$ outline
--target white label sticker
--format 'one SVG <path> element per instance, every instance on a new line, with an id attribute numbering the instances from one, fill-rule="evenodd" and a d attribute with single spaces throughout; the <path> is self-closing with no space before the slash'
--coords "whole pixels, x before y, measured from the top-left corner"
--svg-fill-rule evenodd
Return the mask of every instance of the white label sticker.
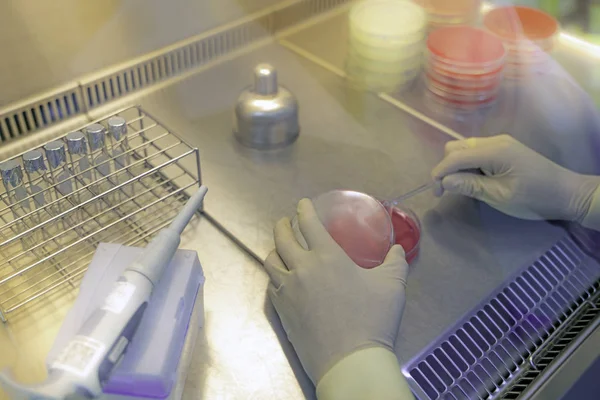
<path id="1" fill-rule="evenodd" d="M 67 371 L 82 377 L 88 376 L 92 368 L 99 360 L 106 348 L 105 344 L 91 338 L 83 336 L 75 336 L 63 351 L 59 354 L 57 358 L 51 366 L 51 369 L 55 369 Z"/>
<path id="2" fill-rule="evenodd" d="M 116 282 L 111 293 L 107 297 L 101 309 L 115 314 L 119 314 L 122 312 L 134 293 L 136 288 L 132 283 L 126 282 Z"/>

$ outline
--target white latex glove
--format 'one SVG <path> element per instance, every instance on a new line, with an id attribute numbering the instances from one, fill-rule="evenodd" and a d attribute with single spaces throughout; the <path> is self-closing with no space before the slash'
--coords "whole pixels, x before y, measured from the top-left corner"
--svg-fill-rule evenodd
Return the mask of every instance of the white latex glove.
<path id="1" fill-rule="evenodd" d="M 466 140 L 450 142 L 446 145 L 446 156 L 432 172 L 433 179 L 441 179 L 443 189 L 449 192 L 461 194 L 478 199 L 507 214 L 518 218 L 536 220 L 558 220 L 575 221 L 596 229 L 600 226 L 595 226 L 598 222 L 600 177 L 577 174 L 558 165 L 527 147 L 508 135 L 486 138 L 471 138 Z M 464 171 L 482 170 L 483 175 Z"/>
<path id="2" fill-rule="evenodd" d="M 391 354 L 397 334 L 405 304 L 405 288 L 408 270 L 403 249 L 399 246 L 393 246 L 382 266 L 369 270 L 358 267 L 331 237 L 319 219 L 310 200 L 305 199 L 299 202 L 298 215 L 299 227 L 309 249 L 303 248 L 294 235 L 289 219 L 285 218 L 279 221 L 275 228 L 276 251 L 272 252 L 265 262 L 265 267 L 271 279 L 268 293 L 279 315 L 288 337 L 295 349 L 304 368 L 314 383 L 318 384 L 327 372 L 343 359 L 363 349 L 382 348 L 392 359 L 399 376 L 396 381 L 403 380 L 395 356 Z M 365 364 L 357 358 L 345 364 L 348 369 L 353 364 Z M 386 395 L 378 398 L 404 398 Z M 349 375 L 338 371 L 334 375 Z M 327 398 L 344 397 L 340 395 Z"/>

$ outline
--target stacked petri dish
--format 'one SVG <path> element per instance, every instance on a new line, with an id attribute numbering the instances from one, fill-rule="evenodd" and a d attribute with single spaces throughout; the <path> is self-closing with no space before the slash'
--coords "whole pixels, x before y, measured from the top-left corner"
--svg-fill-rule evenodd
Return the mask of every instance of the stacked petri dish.
<path id="1" fill-rule="evenodd" d="M 408 0 L 367 0 L 356 3 L 352 8 L 349 15 L 349 48 L 346 61 L 346 72 L 349 79 L 353 84 L 367 90 L 380 91 L 394 91 L 411 82 L 419 74 L 422 64 L 422 58 L 426 28 L 426 14 L 422 8 Z"/>
<path id="2" fill-rule="evenodd" d="M 479 17 L 481 6 L 481 0 L 414 0 L 415 3 L 423 7 L 427 14 L 428 22 L 430 30 L 434 30 L 442 27 L 462 25 L 471 25 L 475 23 Z"/>
<path id="3" fill-rule="evenodd" d="M 552 65 L 552 59 L 549 53 L 553 50 L 559 33 L 559 22 L 548 13 L 534 8 L 519 6 L 508 6 L 493 9 L 484 16 L 483 23 L 485 28 L 503 41 L 507 50 L 506 76 L 512 78 L 523 78 L 535 74 L 542 74 L 548 71 Z"/>
<path id="4" fill-rule="evenodd" d="M 506 51 L 501 40 L 482 29 L 466 26 L 440 28 L 429 35 L 426 46 L 425 83 L 427 96 L 434 104 L 461 110 L 476 110 L 491 105 L 497 97 L 503 78 L 503 72 L 506 59 Z"/>

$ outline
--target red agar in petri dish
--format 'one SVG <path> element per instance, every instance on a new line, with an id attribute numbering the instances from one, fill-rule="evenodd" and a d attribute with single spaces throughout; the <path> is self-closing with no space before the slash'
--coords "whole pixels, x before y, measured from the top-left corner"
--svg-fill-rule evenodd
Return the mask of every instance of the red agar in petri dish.
<path id="1" fill-rule="evenodd" d="M 405 251 L 407 262 L 410 263 L 417 257 L 419 249 L 419 244 L 421 236 L 421 232 L 419 224 L 409 214 L 396 207 L 391 210 L 391 217 L 395 235 L 395 244 L 402 246 Z"/>
<path id="2" fill-rule="evenodd" d="M 427 47 L 431 54 L 442 62 L 457 66 L 468 68 L 473 66 L 497 68 L 506 54 L 504 46 L 500 39 L 482 29 L 466 26 L 457 26 L 438 29 L 430 34 L 427 41 Z"/>

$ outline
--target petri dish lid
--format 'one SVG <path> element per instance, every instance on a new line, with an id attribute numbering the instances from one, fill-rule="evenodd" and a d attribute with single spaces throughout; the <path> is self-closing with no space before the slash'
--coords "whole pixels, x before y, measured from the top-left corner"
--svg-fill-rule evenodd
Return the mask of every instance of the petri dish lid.
<path id="1" fill-rule="evenodd" d="M 497 95 L 490 98 L 484 101 L 475 101 L 477 102 L 464 101 L 453 99 L 448 99 L 437 95 L 429 90 L 427 90 L 426 93 L 427 98 L 433 102 L 435 106 L 442 106 L 442 111 L 446 111 L 446 108 L 454 110 L 467 111 L 474 111 L 492 106 L 496 101 Z"/>
<path id="2" fill-rule="evenodd" d="M 391 62 L 401 62 L 418 56 L 422 56 L 424 47 L 424 41 L 420 41 L 407 46 L 392 49 L 383 47 L 369 45 L 357 40 L 350 40 L 348 45 L 349 49 L 348 52 L 356 55 L 361 58 L 369 59 L 374 61 Z"/>
<path id="3" fill-rule="evenodd" d="M 358 265 L 364 268 L 373 268 L 381 264 L 384 260 L 395 239 L 391 218 L 384 206 L 373 197 L 359 192 L 343 190 L 335 190 L 320 195 L 313 199 L 313 203 L 318 216 L 332 237 L 344 250 L 349 257 Z"/>
<path id="4" fill-rule="evenodd" d="M 431 81 L 427 81 L 426 84 L 428 90 L 434 94 L 450 102 L 463 104 L 464 103 L 471 103 L 475 104 L 488 101 L 490 98 L 494 98 L 497 96 L 499 88 L 495 88 L 491 90 L 478 92 L 468 93 L 463 93 L 446 90 L 442 88 L 435 86 Z"/>
<path id="5" fill-rule="evenodd" d="M 462 25 L 470 25 L 476 18 L 475 16 L 453 17 L 441 17 L 429 16 L 428 21 L 430 28 L 440 28 L 449 26 Z"/>
<path id="6" fill-rule="evenodd" d="M 360 54 L 350 51 L 347 57 L 347 64 L 352 68 L 356 68 L 373 72 L 379 72 L 385 74 L 400 74 L 406 71 L 421 67 L 422 62 L 422 57 L 418 54 L 414 55 L 409 58 L 401 59 L 393 61 L 376 60 L 371 58 L 365 58 Z"/>
<path id="7" fill-rule="evenodd" d="M 353 6 L 350 12 L 350 30 L 355 30 L 370 35 L 389 38 L 390 37 L 401 38 L 419 31 L 423 30 L 426 24 L 426 14 L 422 8 L 408 0 L 366 0 L 360 2 Z"/>
<path id="8" fill-rule="evenodd" d="M 522 53 L 531 54 L 548 53 L 552 51 L 554 47 L 554 41 L 540 42 L 535 42 L 527 40 L 524 40 L 520 42 L 511 43 L 505 42 L 505 46 L 508 54 L 518 54 Z"/>
<path id="9" fill-rule="evenodd" d="M 479 10 L 481 6 L 481 0 L 414 0 L 414 2 L 420 5 L 428 12 L 430 16 L 449 17 L 456 17 L 473 14 Z"/>
<path id="10" fill-rule="evenodd" d="M 491 85 L 498 82 L 502 79 L 502 75 L 504 67 L 496 72 L 487 74 L 466 74 L 450 70 L 446 70 L 430 63 L 426 62 L 425 72 L 441 82 L 451 85 L 474 86 L 484 86 Z"/>
<path id="11" fill-rule="evenodd" d="M 431 33 L 427 41 L 427 47 L 430 53 L 437 59 L 443 62 L 459 66 L 471 67 L 476 66 L 495 66 L 501 63 L 506 54 L 503 42 L 493 35 L 481 29 L 467 26 L 458 26 L 441 28 Z"/>
<path id="12" fill-rule="evenodd" d="M 490 11 L 484 16 L 483 21 L 484 26 L 490 31 L 504 40 L 510 40 L 517 41 L 526 38 L 532 40 L 543 40 L 551 38 L 557 34 L 559 30 L 559 24 L 557 20 L 549 14 L 543 11 L 534 8 L 521 6 L 507 6 L 497 8 Z"/>
<path id="13" fill-rule="evenodd" d="M 468 68 L 455 65 L 442 61 L 429 53 L 430 54 L 426 54 L 426 64 L 428 68 L 437 72 L 442 75 L 454 78 L 474 80 L 475 79 L 487 79 L 494 78 L 501 74 L 505 64 L 506 59 L 502 59 L 502 63 L 487 67 L 470 67 Z"/>
<path id="14" fill-rule="evenodd" d="M 438 75 L 435 75 L 435 72 L 427 71 L 425 76 L 432 86 L 454 93 L 467 95 L 497 90 L 500 86 L 501 82 L 501 78 L 490 82 L 484 82 L 481 84 L 461 81 L 452 81 L 446 80 Z"/>

